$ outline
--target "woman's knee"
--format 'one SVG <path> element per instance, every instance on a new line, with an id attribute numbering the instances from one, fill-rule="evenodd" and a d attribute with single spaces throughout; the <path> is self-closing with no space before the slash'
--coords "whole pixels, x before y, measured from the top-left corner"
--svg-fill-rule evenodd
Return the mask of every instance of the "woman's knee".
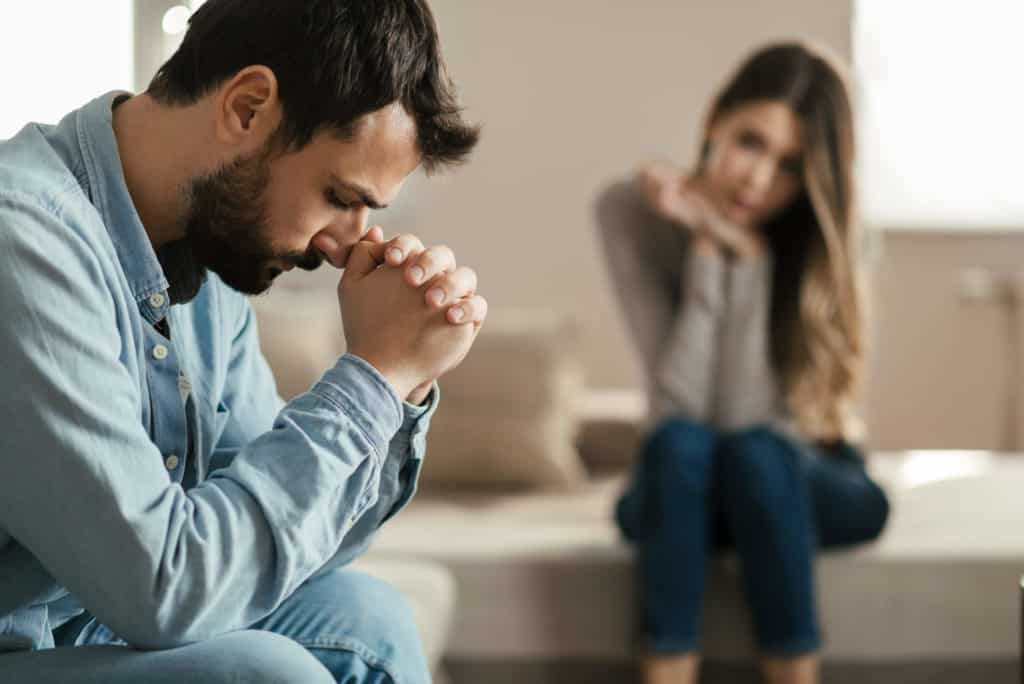
<path id="1" fill-rule="evenodd" d="M 660 423 L 646 440 L 642 456 L 645 473 L 649 483 L 654 485 L 663 484 L 703 491 L 708 488 L 715 447 L 716 435 L 712 428 L 680 418 L 669 418 Z"/>
<path id="2" fill-rule="evenodd" d="M 799 468 L 799 456 L 797 448 L 787 439 L 769 427 L 756 427 L 729 435 L 723 439 L 718 453 L 723 495 L 732 500 L 732 504 L 754 513 L 770 514 L 776 507 L 792 507 L 794 495 L 802 491 L 803 485 Z"/>
<path id="3" fill-rule="evenodd" d="M 861 511 L 849 513 L 856 521 L 851 525 L 851 529 L 848 539 L 842 541 L 845 543 L 852 544 L 865 543 L 876 539 L 882 534 L 888 521 L 890 513 L 890 503 L 885 491 L 874 482 L 869 482 L 870 486 Z"/>

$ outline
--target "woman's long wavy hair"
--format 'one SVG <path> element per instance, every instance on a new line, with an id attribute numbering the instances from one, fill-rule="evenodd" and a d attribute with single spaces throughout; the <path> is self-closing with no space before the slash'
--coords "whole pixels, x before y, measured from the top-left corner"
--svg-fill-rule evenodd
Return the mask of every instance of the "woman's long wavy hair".
<path id="1" fill-rule="evenodd" d="M 821 441 L 860 441 L 863 431 L 857 409 L 866 349 L 865 298 L 861 261 L 862 241 L 855 211 L 853 114 L 846 79 L 838 61 L 803 43 L 769 45 L 750 56 L 716 97 L 709 113 L 706 131 L 721 117 L 743 105 L 763 101 L 784 102 L 797 114 L 803 129 L 803 189 L 795 200 L 763 227 L 775 261 L 771 311 L 771 355 L 789 409 L 805 437 Z"/>

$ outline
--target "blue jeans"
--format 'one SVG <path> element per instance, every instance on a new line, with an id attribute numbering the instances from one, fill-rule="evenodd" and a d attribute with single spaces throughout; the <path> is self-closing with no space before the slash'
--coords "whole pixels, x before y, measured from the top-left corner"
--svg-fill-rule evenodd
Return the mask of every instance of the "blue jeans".
<path id="1" fill-rule="evenodd" d="M 681 419 L 671 419 L 660 425 L 646 441 L 632 483 L 617 505 L 616 518 L 625 536 L 637 545 L 642 624 L 649 651 L 658 654 L 681 654 L 698 650 L 706 570 L 712 552 L 734 547 L 740 559 L 745 594 L 752 611 L 758 644 L 765 655 L 791 657 L 814 652 L 822 646 L 814 598 L 813 563 L 816 548 L 855 544 L 877 538 L 886 523 L 889 507 L 885 494 L 866 474 L 860 453 L 842 443 L 818 452 L 768 428 L 758 428 L 727 434 Z"/>
<path id="2" fill-rule="evenodd" d="M 272 614 L 250 628 L 180 648 L 161 651 L 140 651 L 129 648 L 103 625 L 93 620 L 56 631 L 57 648 L 0 655 L 0 680 L 6 684 L 180 684 L 184 682 L 202 684 L 425 684 L 430 677 L 410 607 L 397 591 L 380 580 L 349 570 L 336 570 L 314 578 L 302 586 Z"/>

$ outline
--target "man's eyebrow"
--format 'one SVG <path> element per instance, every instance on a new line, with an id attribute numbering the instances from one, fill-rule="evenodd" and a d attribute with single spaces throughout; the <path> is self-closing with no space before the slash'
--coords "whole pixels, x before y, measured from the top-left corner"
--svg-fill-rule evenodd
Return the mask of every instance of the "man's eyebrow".
<path id="1" fill-rule="evenodd" d="M 348 191 L 356 195 L 363 204 L 373 210 L 379 210 L 386 209 L 388 205 L 384 204 L 375 198 L 373 194 L 367 189 L 357 184 L 347 181 L 342 180 L 336 175 L 332 173 L 331 176 L 332 183 L 340 188 Z"/>

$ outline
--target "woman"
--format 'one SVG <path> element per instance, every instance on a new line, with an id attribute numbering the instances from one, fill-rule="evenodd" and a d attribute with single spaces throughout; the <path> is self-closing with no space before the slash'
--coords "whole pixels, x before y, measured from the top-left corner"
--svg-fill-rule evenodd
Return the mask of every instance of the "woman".
<path id="1" fill-rule="evenodd" d="M 618 524 L 638 549 L 647 683 L 696 682 L 705 569 L 710 552 L 733 547 L 738 554 L 767 682 L 816 683 L 821 637 L 816 617 L 812 564 L 816 548 L 860 543 L 879 536 L 888 515 L 887 497 L 865 472 L 855 403 L 865 358 L 859 234 L 854 216 L 852 115 L 847 88 L 836 63 L 803 44 L 781 44 L 759 50 L 745 62 L 712 103 L 696 170 L 686 175 L 665 164 L 645 164 L 632 184 L 613 185 L 599 200 L 598 212 L 607 260 L 646 373 L 654 427 L 643 447 L 633 481 L 616 509 Z"/>

